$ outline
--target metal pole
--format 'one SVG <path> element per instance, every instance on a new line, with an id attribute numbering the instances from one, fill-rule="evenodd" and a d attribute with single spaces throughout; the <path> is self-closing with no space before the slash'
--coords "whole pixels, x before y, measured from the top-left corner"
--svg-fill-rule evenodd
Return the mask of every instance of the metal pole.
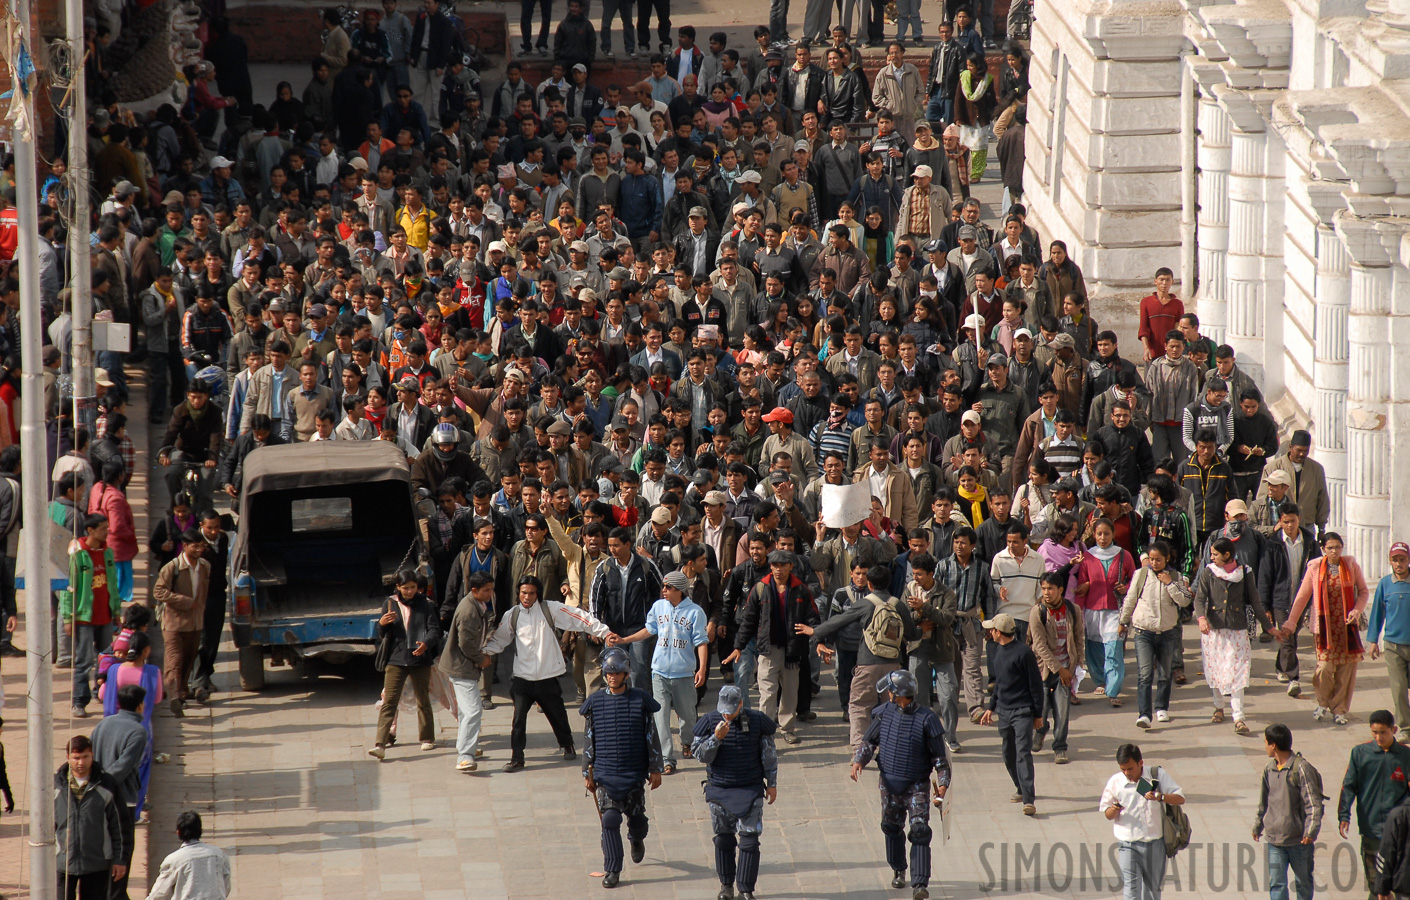
<path id="1" fill-rule="evenodd" d="M 35 142 L 38 125 L 33 102 L 34 80 L 25 86 L 15 78 L 12 83 L 17 99 L 27 107 L 30 133 L 17 128 L 13 136 L 19 230 L 16 260 L 19 273 L 22 375 L 21 387 L 22 415 L 20 427 L 24 536 L 27 665 L 28 685 L 27 710 L 30 828 L 29 853 L 29 895 L 32 900 L 54 900 L 56 889 L 55 823 L 52 796 L 53 736 L 52 647 L 53 631 L 49 601 L 49 567 L 44 537 L 47 533 L 46 497 L 47 479 L 42 357 L 43 335 L 38 278 L 38 191 Z M 12 0 L 24 45 L 32 53 L 30 0 Z"/>
<path id="2" fill-rule="evenodd" d="M 87 158 L 85 70 L 86 66 L 82 0 L 65 0 L 66 38 L 71 47 L 68 167 L 68 180 L 74 198 L 73 217 L 69 230 L 69 250 L 71 279 L 72 349 L 74 416 L 75 426 L 87 428 L 91 439 L 96 421 L 96 392 L 94 376 L 93 310 L 91 289 L 90 238 L 90 175 Z"/>

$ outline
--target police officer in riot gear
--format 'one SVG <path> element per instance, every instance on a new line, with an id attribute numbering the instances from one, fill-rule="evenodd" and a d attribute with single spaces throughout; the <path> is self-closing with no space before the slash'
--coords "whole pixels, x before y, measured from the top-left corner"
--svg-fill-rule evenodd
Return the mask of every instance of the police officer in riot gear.
<path id="1" fill-rule="evenodd" d="M 908 670 L 891 671 L 877 683 L 877 692 L 889 697 L 872 711 L 872 720 L 861 745 L 854 756 L 849 776 L 856 782 L 863 767 L 874 757 L 877 761 L 882 808 L 881 828 L 885 838 L 887 861 L 894 873 L 892 887 L 905 888 L 907 864 L 903 826 L 909 818 L 911 886 L 914 900 L 927 900 L 931 868 L 930 771 L 935 771 L 937 796 L 943 798 L 950 783 L 950 767 L 946 754 L 945 731 L 938 717 L 930 708 L 916 703 L 917 681 Z"/>
<path id="2" fill-rule="evenodd" d="M 620 827 L 626 819 L 633 863 L 640 863 L 644 857 L 648 822 L 645 812 L 645 783 L 654 790 L 661 785 L 663 758 L 653 716 L 660 707 L 648 692 L 629 686 L 630 659 L 626 652 L 616 647 L 605 650 L 600 659 L 606 687 L 590 695 L 579 710 L 586 722 L 583 774 L 587 790 L 593 792 L 601 817 L 601 843 L 604 855 L 603 887 L 611 889 L 618 884 L 625 859 Z"/>
<path id="3" fill-rule="evenodd" d="M 700 717 L 693 732 L 692 754 L 707 766 L 705 794 L 711 814 L 714 837 L 716 870 L 722 884 L 717 900 L 733 900 L 738 886 L 740 900 L 752 900 L 760 863 L 759 845 L 764 803 L 773 804 L 776 798 L 778 769 L 774 736 L 777 727 L 772 719 L 759 711 L 744 709 L 743 695 L 736 685 L 726 685 L 720 689 L 717 710 Z"/>

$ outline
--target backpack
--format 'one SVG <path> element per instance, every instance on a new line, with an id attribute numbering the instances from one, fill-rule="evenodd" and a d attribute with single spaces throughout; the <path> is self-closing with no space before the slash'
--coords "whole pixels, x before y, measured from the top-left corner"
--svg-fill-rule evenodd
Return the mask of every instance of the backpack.
<path id="1" fill-rule="evenodd" d="M 1191 824 L 1182 806 L 1175 806 L 1164 802 L 1163 807 L 1162 824 L 1166 858 L 1173 858 L 1190 844 L 1192 831 Z M 1151 772 L 1152 780 L 1158 784 L 1160 767 L 1152 767 Z"/>
<path id="2" fill-rule="evenodd" d="M 565 633 L 561 631 L 554 622 L 551 610 L 545 605 L 543 601 L 539 601 L 542 612 L 555 639 L 555 643 L 559 648 L 564 657 L 565 665 L 571 658 L 571 650 L 565 647 L 565 638 L 570 637 L 577 638 L 576 633 L 571 632 Z M 520 612 L 525 608 L 517 603 L 510 613 L 510 633 L 516 635 Z M 575 650 L 576 643 L 572 646 Z"/>
<path id="3" fill-rule="evenodd" d="M 879 657 L 889 659 L 899 659 L 904 641 L 904 624 L 900 613 L 896 607 L 889 599 L 884 601 L 873 595 L 868 598 L 875 608 L 870 620 L 863 630 L 862 636 L 869 651 Z"/>

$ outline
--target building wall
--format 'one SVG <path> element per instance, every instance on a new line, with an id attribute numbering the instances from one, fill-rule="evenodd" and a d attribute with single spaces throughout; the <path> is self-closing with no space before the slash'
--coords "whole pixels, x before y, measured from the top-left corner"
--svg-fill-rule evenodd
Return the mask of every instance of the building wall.
<path id="1" fill-rule="evenodd" d="M 1180 293 L 1201 315 L 1204 334 L 1234 347 L 1239 365 L 1257 379 L 1286 433 L 1304 427 L 1313 433 L 1313 457 L 1326 468 L 1331 498 L 1328 526 L 1341 532 L 1371 574 L 1384 572 L 1387 544 L 1410 533 L 1410 465 L 1410 418 L 1410 201 L 1410 106 L 1410 0 L 1185 0 L 1174 10 L 1160 2 L 1129 2 L 1096 9 L 1087 3 L 1044 5 L 1035 26 L 1026 201 L 1044 236 L 1064 236 L 1099 297 L 1093 311 L 1103 323 L 1134 333 L 1135 297 L 1157 265 L 1176 267 L 1183 249 L 1197 260 L 1198 283 L 1180 286 Z M 1186 134 L 1196 147 L 1193 163 L 1179 155 L 1181 112 L 1170 105 L 1187 77 L 1199 97 Z M 1197 226 L 1182 242 L 1179 187 L 1183 176 L 1194 177 Z M 1155 36 L 1137 58 L 1131 36 Z M 1155 85 L 1143 76 L 1163 72 Z"/>

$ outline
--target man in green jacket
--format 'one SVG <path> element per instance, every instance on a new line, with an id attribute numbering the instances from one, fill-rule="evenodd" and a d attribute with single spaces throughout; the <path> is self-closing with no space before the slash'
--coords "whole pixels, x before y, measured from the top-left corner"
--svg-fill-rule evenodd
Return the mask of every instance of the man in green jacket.
<path id="1" fill-rule="evenodd" d="M 1396 740 L 1397 729 L 1393 714 L 1387 710 L 1377 710 L 1370 715 L 1369 722 L 1373 740 L 1352 748 L 1338 803 L 1339 834 L 1344 838 L 1348 837 L 1352 804 L 1356 804 L 1364 870 L 1368 886 L 1373 885 L 1376 869 L 1376 861 L 1386 817 L 1407 795 L 1407 779 L 1410 775 L 1410 749 Z M 1377 900 L 1372 891 L 1368 900 Z"/>
<path id="2" fill-rule="evenodd" d="M 87 718 L 86 706 L 92 696 L 89 681 L 99 651 L 111 643 L 113 626 L 121 617 L 121 600 L 115 584 L 115 563 L 112 550 L 107 547 L 108 519 L 101 514 L 90 514 L 83 521 L 85 536 L 69 554 L 69 589 L 59 592 L 59 611 L 65 634 L 73 640 L 73 697 L 71 715 L 76 718 Z"/>

